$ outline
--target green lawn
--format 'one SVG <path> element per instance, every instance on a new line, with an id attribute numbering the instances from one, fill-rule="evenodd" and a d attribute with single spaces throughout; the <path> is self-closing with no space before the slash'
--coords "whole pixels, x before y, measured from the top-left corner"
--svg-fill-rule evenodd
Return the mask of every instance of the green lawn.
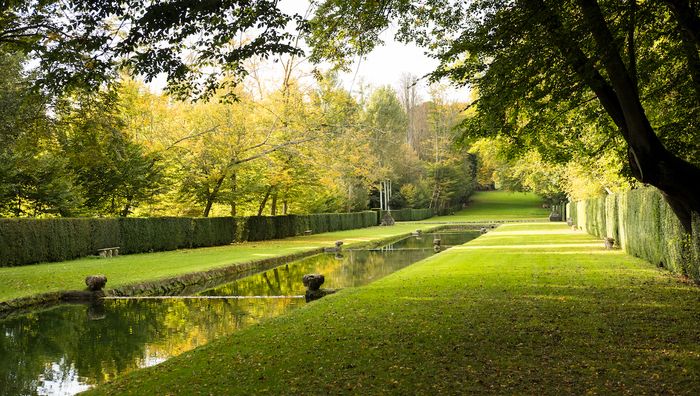
<path id="1" fill-rule="evenodd" d="M 86 258 L 56 263 L 48 263 L 17 267 L 0 268 L 0 302 L 36 294 L 66 290 L 80 290 L 85 288 L 84 280 L 87 275 L 104 274 L 108 277 L 108 288 L 169 277 L 231 265 L 237 263 L 269 257 L 281 256 L 325 246 L 332 246 L 336 240 L 342 240 L 349 244 L 385 238 L 410 232 L 420 227 L 415 224 L 398 224 L 392 227 L 376 227 L 319 234 L 273 241 L 254 242 L 217 247 L 142 254 L 127 255 L 109 259 Z"/>
<path id="2" fill-rule="evenodd" d="M 456 222 L 471 221 L 495 221 L 512 220 L 539 219 L 543 220 L 549 215 L 550 211 L 542 208 L 542 199 L 536 195 L 531 193 L 496 191 L 487 191 L 483 192 L 476 192 L 471 199 L 470 206 L 452 215 L 435 217 L 424 221 L 437 221 Z"/>
<path id="3" fill-rule="evenodd" d="M 601 241 L 557 223 L 505 225 L 471 242 L 429 258 L 364 287 L 346 289 L 290 313 L 246 329 L 151 368 L 137 371 L 95 390 L 91 394 L 400 394 L 700 394 L 700 288 L 683 282 L 645 262 L 618 251 L 604 251 Z"/>

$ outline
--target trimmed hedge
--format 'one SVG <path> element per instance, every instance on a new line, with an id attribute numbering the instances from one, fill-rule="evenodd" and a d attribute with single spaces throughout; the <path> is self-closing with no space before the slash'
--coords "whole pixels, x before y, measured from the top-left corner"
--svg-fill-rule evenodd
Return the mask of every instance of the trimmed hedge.
<path id="1" fill-rule="evenodd" d="M 236 241 L 255 241 L 284 238 L 302 234 L 307 230 L 317 233 L 367 227 L 377 225 L 376 213 L 371 211 L 352 213 L 340 213 L 237 218 L 228 217 L 212 218 L 191 218 L 183 217 L 87 219 L 0 219 L 0 267 L 16 266 L 42 262 L 63 261 L 96 254 L 97 249 L 118 246 L 122 254 L 172 250 L 184 248 L 226 245 Z"/>
<path id="2" fill-rule="evenodd" d="M 1 219 L 0 224 L 0 266 L 14 266 L 46 261 L 59 261 L 68 260 L 94 253 L 96 249 L 107 246 L 118 246 L 119 225 L 114 221 L 106 219 Z"/>
<path id="3" fill-rule="evenodd" d="M 672 210 L 658 190 L 652 187 L 648 187 L 608 196 L 579 201 L 571 205 L 571 219 L 582 229 L 599 237 L 611 237 L 627 252 L 673 272 L 683 274 L 700 282 L 700 222 L 697 215 L 694 216 L 692 236 L 687 234 Z"/>
<path id="4" fill-rule="evenodd" d="M 163 217 L 159 218 L 118 218 L 120 229 L 120 251 L 126 254 L 155 251 L 164 251 L 190 247 L 192 238 L 192 218 Z"/>
<path id="5" fill-rule="evenodd" d="M 390 212 L 395 221 L 416 221 L 426 219 L 434 216 L 433 209 L 420 209 L 404 208 L 406 209 L 391 210 Z M 378 215 L 381 223 L 381 219 L 386 211 L 379 211 Z"/>
<path id="6" fill-rule="evenodd" d="M 692 226 L 692 234 L 689 242 L 692 262 L 699 265 L 695 268 L 697 272 L 690 275 L 696 280 L 700 279 L 700 215 L 697 213 L 693 213 Z"/>
<path id="7" fill-rule="evenodd" d="M 230 217 L 216 217 L 212 218 L 192 218 L 192 240 L 191 247 L 202 247 L 226 245 L 234 242 L 236 235 L 236 220 Z"/>
<path id="8" fill-rule="evenodd" d="M 376 213 L 370 211 L 349 213 L 332 213 L 301 215 L 269 216 L 253 216 L 245 218 L 237 218 L 238 230 L 237 241 L 255 241 L 284 238 L 303 234 L 307 230 L 317 233 L 362 228 L 377 225 Z"/>

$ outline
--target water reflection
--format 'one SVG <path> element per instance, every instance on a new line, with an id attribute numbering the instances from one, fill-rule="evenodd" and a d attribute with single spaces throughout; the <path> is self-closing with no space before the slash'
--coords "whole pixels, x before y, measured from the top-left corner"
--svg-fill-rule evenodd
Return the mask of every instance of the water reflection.
<path id="1" fill-rule="evenodd" d="M 387 251 L 405 249 L 432 249 L 434 239 L 440 239 L 442 248 L 448 248 L 456 245 L 460 245 L 472 239 L 478 235 L 476 232 L 455 232 L 447 231 L 445 232 L 440 232 L 423 234 L 420 236 L 415 236 L 409 237 L 373 250 L 378 250 Z"/>
<path id="2" fill-rule="evenodd" d="M 73 394 L 132 370 L 153 365 L 265 318 L 277 316 L 304 302 L 298 299 L 265 299 L 261 300 L 187 300 L 151 301 L 117 300 L 106 301 L 100 309 L 102 313 L 100 320 L 94 320 L 95 307 L 83 305 L 69 305 L 0 322 L 4 336 L 0 338 L 0 395 L 48 394 Z"/>
<path id="3" fill-rule="evenodd" d="M 275 317 L 304 304 L 303 299 L 226 299 L 110 300 L 94 305 L 65 305 L 0 321 L 0 395 L 48 394 L 53 395 L 74 394 L 138 368 L 150 366 L 266 318 Z M 413 236 L 401 244 L 409 250 L 375 251 L 344 251 L 341 258 L 331 254 L 318 255 L 243 278 L 203 292 L 202 295 L 275 296 L 288 296 L 304 294 L 305 289 L 301 281 L 303 275 L 314 272 L 325 274 L 326 280 L 325 287 L 334 289 L 364 285 L 433 254 L 432 249 L 416 248 L 423 243 Z M 446 245 L 462 243 L 476 234 L 462 235 L 463 242 L 451 241 L 452 236 L 444 233 L 440 235 Z M 432 234 L 421 236 L 432 247 Z"/>
<path id="4" fill-rule="evenodd" d="M 412 263 L 433 255 L 432 251 L 426 250 L 412 250 L 388 252 L 358 250 L 344 252 L 342 259 L 338 259 L 332 254 L 323 254 L 310 257 L 291 264 L 282 266 L 199 293 L 203 295 L 273 296 L 278 295 L 304 295 L 305 289 L 301 280 L 304 275 L 310 273 L 320 273 L 325 275 L 326 280 L 323 287 L 334 289 L 364 285 L 389 274 Z"/>

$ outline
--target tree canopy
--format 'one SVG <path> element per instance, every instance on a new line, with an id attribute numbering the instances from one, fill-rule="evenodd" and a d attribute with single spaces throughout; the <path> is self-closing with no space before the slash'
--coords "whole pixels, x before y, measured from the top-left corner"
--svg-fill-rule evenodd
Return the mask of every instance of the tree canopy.
<path id="1" fill-rule="evenodd" d="M 700 69 L 698 61 L 700 22 L 698 1 L 670 0 L 655 2 L 588 0 L 553 1 L 541 0 L 455 2 L 447 0 L 356 2 L 330 0 L 321 2 L 311 25 L 315 59 L 331 59 L 342 68 L 351 56 L 365 54 L 379 44 L 379 35 L 391 22 L 398 22 L 398 39 L 422 44 L 441 63 L 431 78 L 449 77 L 456 84 L 469 85 L 478 91 L 475 116 L 464 121 L 462 127 L 465 137 L 500 136 L 506 138 L 514 150 L 538 149 L 545 159 L 564 162 L 579 150 L 592 154 L 624 144 L 629 171 L 637 180 L 660 188 L 685 226 L 689 228 L 691 211 L 700 211 L 700 144 L 700 84 Z M 589 138 L 591 125 L 595 126 L 598 139 Z"/>
<path id="2" fill-rule="evenodd" d="M 443 189 L 440 175 L 476 177 L 475 160 L 467 151 L 444 150 L 452 136 L 444 127 L 459 121 L 465 150 L 481 138 L 498 138 L 500 151 L 548 165 L 597 171 L 591 162 L 624 163 L 620 174 L 660 188 L 684 225 L 689 228 L 691 212 L 700 210 L 700 21 L 698 0 L 628 1 L 598 0 L 476 0 L 464 3 L 451 0 L 313 1 L 310 15 L 289 15 L 274 1 L 194 1 L 144 2 L 135 0 L 63 1 L 3 1 L 0 22 L 0 52 L 17 60 L 6 79 L 5 96 L 17 111 L 8 111 L 5 118 L 13 122 L 42 113 L 2 139 L 36 150 L 25 158 L 24 173 L 0 167 L 7 180 L 0 194 L 25 198 L 18 204 L 6 204 L 18 213 L 28 197 L 40 207 L 42 199 L 65 214 L 87 196 L 86 204 L 128 214 L 132 206 L 162 193 L 161 165 L 189 174 L 180 191 L 205 205 L 205 215 L 212 204 L 225 198 L 234 203 L 248 181 L 235 168 L 247 158 L 266 157 L 269 183 L 257 192 L 265 197 L 259 206 L 298 194 L 289 178 L 312 182 L 311 172 L 301 172 L 297 157 L 310 154 L 287 145 L 314 133 L 345 139 L 365 134 L 374 138 L 367 146 L 378 166 L 373 176 L 387 175 L 407 181 L 404 191 L 413 201 L 439 206 L 456 203 L 438 191 L 458 191 L 449 181 Z M 464 113 L 436 101 L 420 104 L 410 88 L 412 76 L 404 77 L 400 94 L 379 89 L 367 103 L 355 103 L 323 83 L 323 73 L 315 72 L 320 90 L 317 94 L 299 88 L 291 73 L 305 40 L 312 48 L 309 59 L 346 68 L 355 55 L 365 55 L 380 44 L 380 33 L 396 22 L 398 39 L 422 45 L 441 64 L 430 76 L 433 82 L 446 77 L 454 84 L 471 87 L 475 97 Z M 170 124 L 170 141 L 193 146 L 173 164 L 141 132 L 132 115 L 110 108 L 109 96 L 104 86 L 123 80 L 121 73 L 150 80 L 165 72 L 171 97 L 193 99 L 236 97 L 261 112 L 210 106 L 216 117 L 202 117 L 188 134 Z M 286 65 L 280 90 L 259 97 L 231 87 L 242 83 L 249 72 L 257 79 L 256 62 L 266 62 L 271 56 Z M 342 181 L 351 202 L 354 188 L 367 185 L 370 172 L 355 164 L 323 168 L 355 175 Z M 64 193 L 21 187 L 34 185 L 41 160 L 58 164 L 50 185 Z M 118 167 L 122 172 L 100 171 L 100 181 L 91 173 L 78 171 L 91 164 Z M 249 136 L 224 150 L 205 147 L 234 137 Z M 273 130 L 265 137 L 243 124 L 261 121 Z M 81 156 L 83 146 L 103 152 L 95 157 Z M 552 177 L 539 177 L 531 175 L 532 186 Z M 84 92 L 101 92 L 102 99 L 91 99 Z M 241 156 L 248 146 L 263 152 Z M 22 74 L 31 65 L 32 76 Z"/>
<path id="3" fill-rule="evenodd" d="M 17 0 L 2 2 L 2 16 L 0 20 L 0 45 L 7 50 L 24 52 L 41 61 L 39 83 L 51 92 L 63 92 L 73 87 L 94 88 L 113 81 L 121 70 L 127 69 L 149 81 L 162 73 L 166 73 L 170 91 L 178 97 L 195 98 L 209 98 L 218 88 L 238 82 L 247 72 L 243 62 L 253 57 L 268 57 L 276 55 L 302 53 L 295 43 L 296 35 L 285 30 L 289 24 L 303 31 L 303 18 L 298 15 L 289 15 L 281 11 L 274 0 L 244 1 L 210 1 L 188 0 L 146 2 L 139 0 L 95 0 L 47 1 Z"/>

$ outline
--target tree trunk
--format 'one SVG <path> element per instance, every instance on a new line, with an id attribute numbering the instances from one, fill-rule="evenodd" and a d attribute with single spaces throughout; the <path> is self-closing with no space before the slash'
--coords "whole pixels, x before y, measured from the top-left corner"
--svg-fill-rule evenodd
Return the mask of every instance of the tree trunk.
<path id="1" fill-rule="evenodd" d="M 120 217 L 126 217 L 129 215 L 131 206 L 130 203 L 130 201 L 127 201 L 127 202 L 120 213 Z"/>
<path id="2" fill-rule="evenodd" d="M 272 187 L 268 187 L 268 188 L 259 207 L 259 209 L 257 215 L 258 216 L 262 216 L 262 214 L 266 205 L 268 199 L 271 193 L 272 189 Z"/>
<path id="3" fill-rule="evenodd" d="M 276 216 L 277 214 L 277 201 L 278 195 L 276 191 L 274 194 L 272 194 L 271 208 L 270 213 L 271 216 Z"/>
<path id="4" fill-rule="evenodd" d="M 222 175 L 217 181 L 215 185 L 213 190 L 207 195 L 207 201 L 203 213 L 203 217 L 208 217 L 214 202 L 218 196 L 221 187 L 225 179 L 225 175 Z"/>
<path id="5" fill-rule="evenodd" d="M 283 211 L 283 215 L 287 215 L 288 213 L 288 202 L 285 198 L 285 200 L 283 200 L 283 207 L 282 205 Z"/>
<path id="6" fill-rule="evenodd" d="M 231 215 L 232 217 L 236 217 L 237 213 L 236 195 L 237 189 L 237 177 L 235 172 L 233 172 L 231 176 L 231 180 L 232 186 L 231 185 L 232 192 L 232 196 L 230 204 L 231 208 Z"/>

